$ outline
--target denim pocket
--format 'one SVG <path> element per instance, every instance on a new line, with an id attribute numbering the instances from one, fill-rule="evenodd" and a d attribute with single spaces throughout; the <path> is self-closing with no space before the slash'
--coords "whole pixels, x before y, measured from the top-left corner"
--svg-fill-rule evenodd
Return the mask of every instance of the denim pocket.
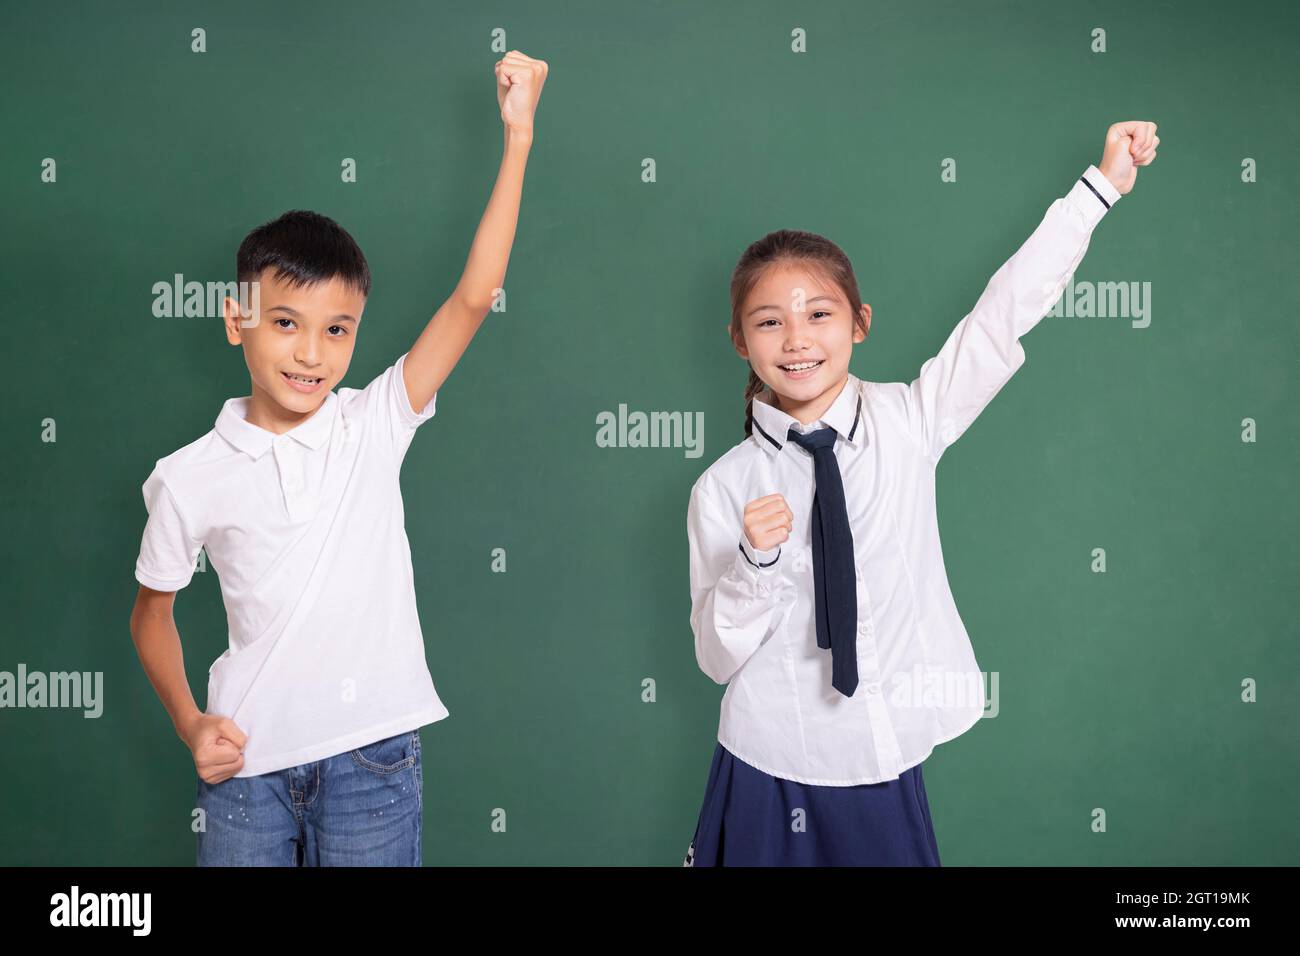
<path id="1" fill-rule="evenodd" d="M 380 774 L 390 774 L 415 765 L 418 748 L 418 730 L 403 733 L 368 744 L 349 752 L 352 759 L 359 767 Z"/>

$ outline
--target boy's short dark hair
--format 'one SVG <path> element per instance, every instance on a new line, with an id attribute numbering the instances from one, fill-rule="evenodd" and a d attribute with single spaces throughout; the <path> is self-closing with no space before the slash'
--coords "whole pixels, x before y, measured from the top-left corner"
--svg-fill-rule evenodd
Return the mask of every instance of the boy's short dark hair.
<path id="1" fill-rule="evenodd" d="M 250 282 L 257 279 L 265 268 L 271 268 L 277 277 L 299 288 L 336 277 L 368 298 L 371 285 L 371 277 L 366 259 L 354 239 L 335 221 L 321 214 L 306 210 L 292 210 L 250 232 L 241 243 L 237 255 L 237 282 Z"/>

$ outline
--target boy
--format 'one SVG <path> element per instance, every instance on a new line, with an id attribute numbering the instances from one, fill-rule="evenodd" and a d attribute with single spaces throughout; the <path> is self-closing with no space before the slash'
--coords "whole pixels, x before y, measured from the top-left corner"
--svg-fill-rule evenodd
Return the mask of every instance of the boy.
<path id="1" fill-rule="evenodd" d="M 135 572 L 140 587 L 130 624 L 142 665 L 194 759 L 204 824 L 198 835 L 198 865 L 420 865 L 422 794 L 419 727 L 448 716 L 428 672 L 416 606 L 399 480 L 399 469 L 416 428 L 434 415 L 437 394 L 486 315 L 505 277 L 537 106 L 548 65 L 512 50 L 494 66 L 506 142 L 498 179 L 475 237 L 462 278 L 410 349 L 363 389 L 332 389 L 348 370 L 371 280 L 365 258 L 350 236 L 331 220 L 313 213 L 293 211 L 249 233 L 238 252 L 238 281 L 259 280 L 255 312 L 226 298 L 224 316 L 228 342 L 242 347 L 251 378 L 251 396 L 226 400 L 213 431 L 157 462 L 143 489 L 149 515 Z M 229 626 L 229 649 L 210 667 L 207 712 L 199 711 L 187 683 L 172 610 L 175 592 L 189 583 L 201 547 L 219 575 Z"/>

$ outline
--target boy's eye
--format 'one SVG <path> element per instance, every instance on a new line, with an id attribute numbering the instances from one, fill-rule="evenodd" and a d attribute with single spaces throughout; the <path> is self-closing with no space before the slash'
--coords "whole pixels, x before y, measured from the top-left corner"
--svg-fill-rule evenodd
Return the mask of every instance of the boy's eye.
<path id="1" fill-rule="evenodd" d="M 344 327 L 336 325 L 329 327 L 328 331 L 338 330 L 341 335 L 331 335 L 328 337 L 342 337 L 347 334 L 347 329 Z M 274 320 L 277 323 L 283 322 L 287 323 L 291 323 L 294 321 L 283 317 L 280 317 Z M 286 328 L 288 326 L 279 326 L 282 328 Z"/>

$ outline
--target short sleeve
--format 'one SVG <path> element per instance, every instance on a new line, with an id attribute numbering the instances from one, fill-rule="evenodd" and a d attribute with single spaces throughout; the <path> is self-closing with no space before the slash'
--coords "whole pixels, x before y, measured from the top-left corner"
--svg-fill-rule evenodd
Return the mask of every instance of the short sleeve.
<path id="1" fill-rule="evenodd" d="M 411 406 L 404 378 L 404 367 L 408 352 L 399 357 L 394 364 L 383 371 L 355 396 L 354 402 L 369 426 L 388 441 L 399 462 L 403 460 L 418 427 L 435 415 L 438 394 L 434 394 L 423 408 L 417 411 Z"/>
<path id="2" fill-rule="evenodd" d="M 148 515 L 135 572 L 137 581 L 149 588 L 160 591 L 177 591 L 187 586 L 191 580 L 202 543 L 191 530 L 192 526 L 184 517 L 171 491 L 163 480 L 160 469 L 157 466 L 141 488 Z"/>

